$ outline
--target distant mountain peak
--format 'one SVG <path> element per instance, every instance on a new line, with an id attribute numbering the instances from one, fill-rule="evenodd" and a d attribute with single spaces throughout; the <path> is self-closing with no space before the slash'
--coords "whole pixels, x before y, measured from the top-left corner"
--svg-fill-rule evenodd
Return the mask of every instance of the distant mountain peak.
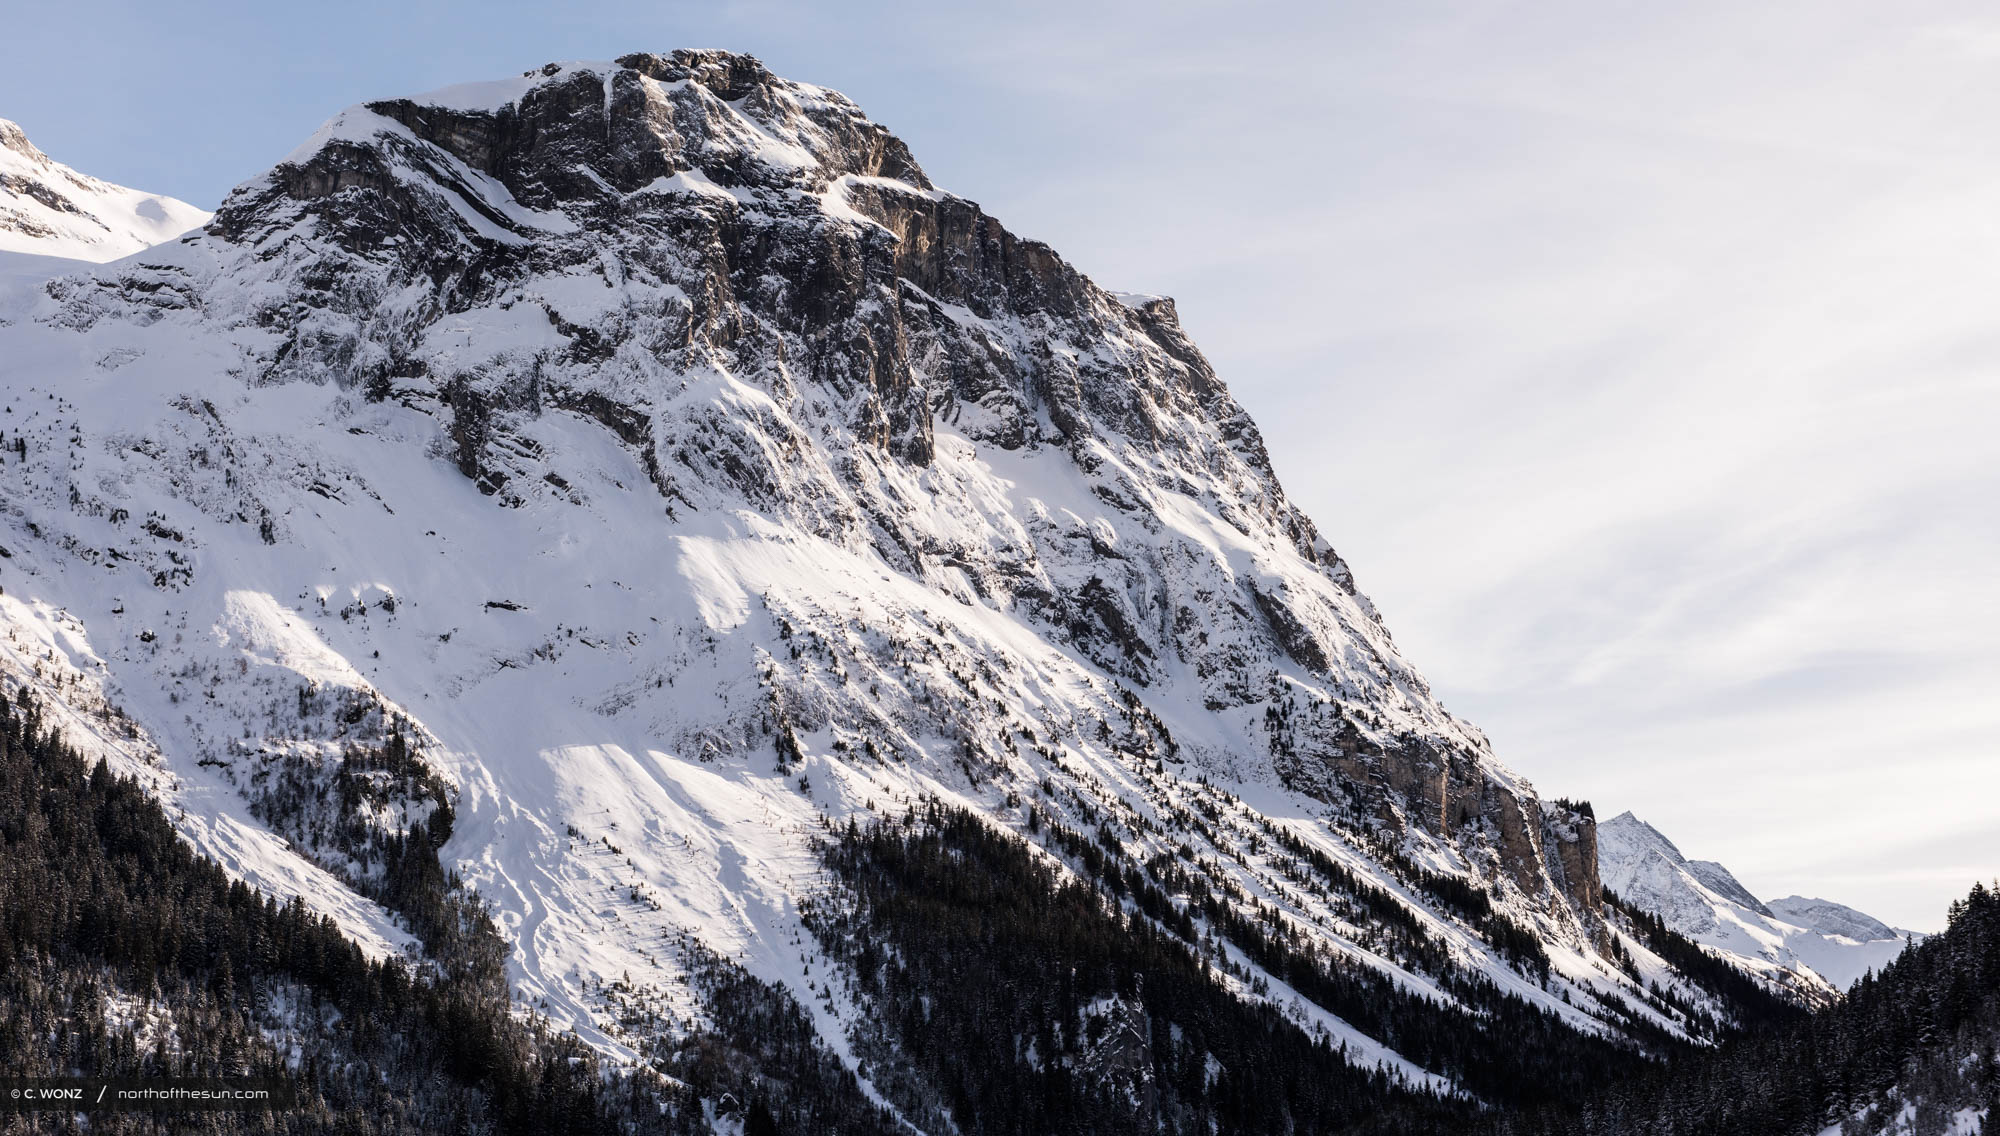
<path id="1" fill-rule="evenodd" d="M 1671 863 L 1678 865 L 1686 864 L 1686 858 L 1672 841 L 1657 829 L 1639 818 L 1631 811 L 1627 810 L 1608 820 L 1600 822 L 1597 827 L 1600 850 L 1609 841 L 1618 842 L 1628 849 L 1625 858 L 1648 852 L 1657 853 Z"/>
<path id="2" fill-rule="evenodd" d="M 7 149 L 35 161 L 47 161 L 46 156 L 30 142 L 24 130 L 15 122 L 8 119 L 0 118 L 0 148 Z"/>
<path id="3" fill-rule="evenodd" d="M 115 260 L 174 238 L 207 222 L 210 214 L 176 199 L 123 187 L 78 172 L 42 153 L 17 123 L 0 118 L 0 253 L 100 262 Z"/>
<path id="4" fill-rule="evenodd" d="M 1686 861 L 1688 870 L 1718 894 L 1762 915 L 1768 916 L 1773 913 L 1721 864 L 1713 861 Z"/>
<path id="5" fill-rule="evenodd" d="M 1769 908 L 1778 917 L 1826 935 L 1838 936 L 1861 942 L 1914 937 L 1916 933 L 1892 927 L 1851 907 L 1829 900 L 1792 895 L 1770 901 Z"/>
<path id="6" fill-rule="evenodd" d="M 1599 869 L 1604 885 L 1628 901 L 1659 916 L 1675 930 L 1723 955 L 1786 993 L 1810 1002 L 1823 1000 L 1894 957 L 1913 937 L 1843 905 L 1794 897 L 1763 903 L 1720 862 L 1687 860 L 1669 838 L 1628 811 L 1598 825 Z"/>

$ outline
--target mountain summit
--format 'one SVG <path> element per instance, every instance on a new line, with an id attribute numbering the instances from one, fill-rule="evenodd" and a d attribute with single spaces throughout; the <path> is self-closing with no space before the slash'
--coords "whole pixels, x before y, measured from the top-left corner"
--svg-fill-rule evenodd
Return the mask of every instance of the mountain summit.
<path id="1" fill-rule="evenodd" d="M 1690 861 L 1658 830 L 1627 811 L 1597 826 L 1603 884 L 1629 902 L 1659 916 L 1677 932 L 1708 947 L 1777 988 L 1812 1004 L 1824 1004 L 1871 970 L 1878 971 L 1922 935 L 1895 930 L 1854 909 L 1826 901 L 1794 896 L 1762 903 L 1722 865 L 1709 861 Z"/>
<path id="2" fill-rule="evenodd" d="M 1092 928 L 1035 948 L 1061 952 L 1106 934 L 1182 962 L 1115 975 L 1056 952 L 1006 982 L 1067 981 L 990 1070 L 1083 1069 L 1164 1119 L 1221 1084 L 1247 1101 L 1254 1053 L 1202 1048 L 1158 990 L 1197 989 L 1255 1011 L 1312 1057 L 1382 1070 L 1382 1086 L 1525 1100 L 1648 1048 L 1712 1037 L 1751 1011 L 1726 984 L 1666 961 L 1674 943 L 1603 903 L 1590 809 L 1542 799 L 1436 700 L 1328 542 L 1282 492 L 1257 429 L 1179 326 L 1171 300 L 1112 292 L 926 177 L 904 145 L 837 92 L 776 77 L 750 57 L 706 50 L 565 65 L 344 111 L 278 165 L 234 190 L 199 235 L 0 299 L 4 675 L 37 693 L 82 747 L 147 780 L 195 845 L 262 890 L 303 899 L 379 957 L 434 939 L 438 912 L 407 901 L 412 848 L 432 848 L 494 914 L 514 995 L 618 1061 L 673 1069 L 762 990 L 838 1070 L 930 1131 L 953 1130 L 951 1097 L 922 1037 L 949 966 L 932 923 L 912 932 L 895 881 L 923 877 L 923 903 L 985 887 L 975 923 L 1037 879 L 1021 911 L 1051 903 Z"/>
<path id="3" fill-rule="evenodd" d="M 31 143 L 19 124 L 0 118 L 0 253 L 101 262 L 113 260 L 174 238 L 205 223 L 211 215 L 179 200 L 115 185 L 78 172 L 47 157 Z"/>

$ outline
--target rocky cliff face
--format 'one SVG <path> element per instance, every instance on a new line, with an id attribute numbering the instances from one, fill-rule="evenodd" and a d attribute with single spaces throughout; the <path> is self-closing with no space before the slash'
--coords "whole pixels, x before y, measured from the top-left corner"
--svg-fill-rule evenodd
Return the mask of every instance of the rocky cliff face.
<path id="1" fill-rule="evenodd" d="M 1110 292 L 927 178 L 905 146 L 838 93 L 778 78 L 744 55 L 680 52 L 569 66 L 349 110 L 223 204 L 202 236 L 0 304 L 10 348 L 9 578 L 10 674 L 130 708 L 141 759 L 254 799 L 272 761 L 331 761 L 362 732 L 398 721 L 460 795 L 450 853 L 514 936 L 518 985 L 608 1046 L 629 1045 L 594 975 L 667 972 L 658 936 L 690 933 L 777 983 L 812 988 L 787 949 L 822 825 L 945 795 L 1019 831 L 1044 814 L 1089 832 L 1133 865 L 1174 857 L 1326 951 L 1370 960 L 1426 990 L 1439 967 L 1467 968 L 1587 1032 L 1635 1014 L 1671 1031 L 1680 1020 L 1603 956 L 1595 822 L 1540 798 L 1431 695 L 1331 547 L 1282 492 L 1256 428 L 1179 326 L 1171 300 Z M 1302 883 L 1310 856 L 1380 883 L 1438 945 L 1408 950 L 1332 882 Z M 1496 924 L 1472 900 L 1444 903 L 1429 878 L 1464 881 L 1557 958 L 1548 980 L 1502 961 Z M 256 826 L 222 793 L 185 797 L 216 825 Z M 1634 1005 L 1584 1013 L 1612 988 Z M 823 1028 L 838 1038 L 842 1011 L 829 994 Z M 1357 1034 L 1354 1052 L 1397 1056 Z"/>

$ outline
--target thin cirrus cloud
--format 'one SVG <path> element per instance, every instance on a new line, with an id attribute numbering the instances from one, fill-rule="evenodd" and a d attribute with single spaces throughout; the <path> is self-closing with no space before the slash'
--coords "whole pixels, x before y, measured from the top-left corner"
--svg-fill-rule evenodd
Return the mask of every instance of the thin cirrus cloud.
<path id="1" fill-rule="evenodd" d="M 1348 558 L 1405 649 L 1455 710 L 1487 729 L 1501 758 L 1550 791 L 1640 813 L 1693 855 L 1727 862 L 1759 895 L 1820 894 L 1906 926 L 1932 929 L 1975 878 L 2000 876 L 2000 614 L 1993 565 L 2000 564 L 2000 173 L 2000 21 L 1974 3 L 1723 3 L 1095 4 L 750 3 L 406 5 L 359 0 L 340 22 L 194 0 L 185 8 L 44 6 L 22 14 L 15 42 L 45 44 L 0 70 L 0 105 L 55 156 L 99 175 L 210 205 L 342 105 L 567 59 L 696 45 L 751 50 L 782 73 L 840 88 L 905 137 L 937 182 L 976 198 L 1018 232 L 1046 240 L 1107 286 L 1175 294 L 1183 320 L 1260 423 L 1286 485 Z M 96 64 L 84 85 L 65 43 L 88 43 Z"/>

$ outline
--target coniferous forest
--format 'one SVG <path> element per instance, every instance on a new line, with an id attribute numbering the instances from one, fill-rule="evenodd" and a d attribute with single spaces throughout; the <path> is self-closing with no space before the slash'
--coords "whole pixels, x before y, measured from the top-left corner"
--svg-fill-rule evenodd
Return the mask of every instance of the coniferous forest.
<path id="1" fill-rule="evenodd" d="M 1226 994 L 1227 975 L 1197 962 L 1185 937 L 1143 913 L 1168 909 L 1146 880 L 1063 882 L 1050 862 L 965 812 L 935 806 L 898 824 L 845 832 L 828 859 L 853 896 L 850 907 L 816 913 L 821 942 L 858 972 L 883 1034 L 928 1067 L 885 1080 L 911 1086 L 903 1108 L 980 1117 L 979 1132 L 1490 1132 L 1513 1134 L 1810 1136 L 1874 1104 L 1876 1117 L 1906 1105 L 1926 1119 L 1993 1105 L 2000 1086 L 1992 1058 L 2000 1041 L 2000 895 L 1980 887 L 1953 909 L 1950 931 L 1924 942 L 1830 1010 L 1811 1016 L 1789 1008 L 1651 917 L 1638 925 L 1655 949 L 1702 960 L 1694 970 L 1713 989 L 1737 995 L 1736 1016 L 1749 1024 L 1714 1048 L 1656 1041 L 1646 1053 L 1542 1026 L 1531 1009 L 1489 997 L 1479 1021 L 1340 975 L 1322 959 L 1296 957 L 1277 934 L 1210 918 L 1216 934 L 1348 1022 L 1366 1022 L 1474 1090 L 1485 1108 L 1352 1070 L 1284 1019 L 1265 1015 Z M 1090 841 L 1059 832 L 1051 842 L 1085 881 L 1093 878 Z M 915 1086 L 941 1086 L 928 1100 Z"/>
<path id="2" fill-rule="evenodd" d="M 1116 872 L 1083 836 L 1049 823 L 1042 852 L 965 812 L 933 804 L 895 821 L 831 834 L 823 853 L 835 884 L 807 915 L 821 948 L 850 973 L 875 1025 L 856 1045 L 865 1070 L 900 1115 L 924 1128 L 980 1133 L 1493 1133 L 1508 1136 L 1816 1133 L 1847 1118 L 1850 1132 L 1905 1110 L 1918 1133 L 1941 1132 L 1950 1116 L 2000 1101 L 2000 894 L 1981 887 L 1952 908 L 1951 925 L 1818 1015 L 1779 1012 L 1749 996 L 1738 1007 L 1751 1026 L 1713 1047 L 1589 1040 L 1468 984 L 1459 993 L 1485 1010 L 1476 1020 L 1296 949 L 1272 928 L 1199 905 L 1200 921 L 1172 917 L 1156 880 Z M 7 1075 L 279 1076 L 298 1086 L 298 1107 L 273 1112 L 91 1115 L 91 1132 L 704 1132 L 718 1121 L 748 1133 L 890 1133 L 902 1127 L 823 1046 L 799 1003 L 720 958 L 691 955 L 714 1025 L 654 1054 L 651 1071 L 607 1071 L 581 1042 L 509 1007 L 502 942 L 477 903 L 438 867 L 430 822 L 418 819 L 392 843 L 379 893 L 426 942 L 424 957 L 371 961 L 327 919 L 259 895 L 189 849 L 144 789 L 76 756 L 25 696 L 0 703 L 0 1072 Z M 1476 1100 L 1351 1063 L 1342 1045 L 1233 990 L 1249 973 L 1215 958 L 1249 958 L 1343 1021 L 1363 1023 L 1475 1091 Z M 83 1131 L 72 1114 L 6 1114 L 0 1131 Z M 1696 950 L 1656 921 L 1633 917 L 1656 951 Z"/>
<path id="3" fill-rule="evenodd" d="M 489 926 L 476 925 L 426 962 L 372 961 L 331 922 L 297 903 L 281 906 L 228 877 L 177 837 L 158 803 L 133 781 L 115 778 L 101 762 L 89 767 L 46 727 L 32 701 L 0 699 L 0 1068 L 8 1076 L 280 1076 L 299 1084 L 299 1106 L 287 1111 L 181 1114 L 157 1122 L 142 1113 L 93 1114 L 89 1131 L 197 1130 L 407 1132 L 466 1130 L 567 1133 L 600 1131 L 604 1110 L 591 1061 L 574 1040 L 521 1025 L 508 1012 L 501 950 Z M 12 1131 L 64 1131 L 74 1126 L 67 1114 L 17 1113 L 5 1118 Z M 301 1038 L 303 1052 L 291 1053 L 266 1039 L 267 1025 Z M 443 877 L 435 873 L 428 906 L 442 909 Z"/>
<path id="4" fill-rule="evenodd" d="M 1712 1049 L 1683 1049 L 1644 1076 L 1614 1081 L 1574 1103 L 1507 1119 L 1499 1128 L 1521 1136 L 1605 1136 L 1634 1133 L 1656 1136 L 1817 1134 L 1837 1122 L 1849 1133 L 1880 1132 L 1884 1121 L 1903 1111 L 1915 1136 L 1936 1136 L 1947 1131 L 1950 1118 L 1963 1110 L 1985 1110 L 1988 1131 L 2000 1113 L 2000 941 L 2000 891 L 1979 884 L 1951 908 L 1948 930 L 1914 945 L 1879 973 L 1866 976 L 1841 1001 L 1821 1012 L 1761 1029 Z"/>
<path id="5" fill-rule="evenodd" d="M 495 1133 L 706 1132 L 717 1106 L 796 1131 L 888 1132 L 877 1110 L 810 1045 L 797 1006 L 718 958 L 697 969 L 717 1008 L 717 1030 L 698 1032 L 656 1062 L 665 1076 L 606 1076 L 591 1052 L 572 1036 L 511 1011 L 504 970 L 505 947 L 480 907 L 439 869 L 430 830 L 421 823 L 398 839 L 381 892 L 426 942 L 424 958 L 372 961 L 328 919 L 259 895 L 179 840 L 159 803 L 137 784 L 84 761 L 48 728 L 32 699 L 0 697 L 0 1076 L 279 1077 L 297 1086 L 297 1107 L 269 1112 L 90 1113 L 88 1132 Z M 0 1112 L 0 1133 L 86 1131 L 68 1112 Z M 804 1089 L 764 1101 L 765 1069 L 780 1066 Z"/>

